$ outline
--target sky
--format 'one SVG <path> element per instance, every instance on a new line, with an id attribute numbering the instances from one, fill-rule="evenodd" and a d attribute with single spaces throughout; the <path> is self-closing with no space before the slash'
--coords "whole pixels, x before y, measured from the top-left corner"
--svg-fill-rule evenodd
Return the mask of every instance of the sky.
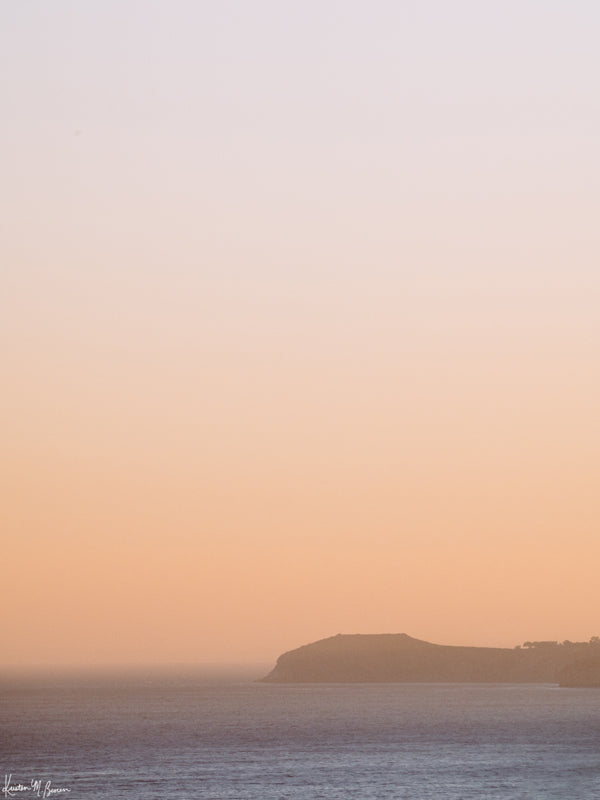
<path id="1" fill-rule="evenodd" d="M 599 5 L 591 0 L 454 0 L 291 0 L 117 0 L 19 0 L 0 7 L 1 184 L 0 191 L 0 327 L 3 351 L 0 528 L 2 532 L 2 662 L 11 665 L 191 662 L 269 662 L 288 649 L 338 633 L 400 633 L 443 644 L 513 646 L 527 640 L 586 640 L 599 633 L 600 485 L 600 164 Z"/>

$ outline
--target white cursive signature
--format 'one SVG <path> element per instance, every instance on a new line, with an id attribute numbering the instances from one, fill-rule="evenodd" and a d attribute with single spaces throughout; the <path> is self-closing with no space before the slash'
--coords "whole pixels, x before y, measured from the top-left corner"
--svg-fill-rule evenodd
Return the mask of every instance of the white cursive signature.
<path id="1" fill-rule="evenodd" d="M 33 796 L 40 798 L 46 798 L 53 797 L 60 794 L 69 793 L 71 789 L 64 787 L 52 787 L 52 780 L 44 781 L 32 779 L 29 784 L 17 783 L 12 783 L 12 774 L 5 774 L 4 779 L 4 785 L 1 792 L 5 798 L 11 798 L 22 792 L 31 792 Z"/>

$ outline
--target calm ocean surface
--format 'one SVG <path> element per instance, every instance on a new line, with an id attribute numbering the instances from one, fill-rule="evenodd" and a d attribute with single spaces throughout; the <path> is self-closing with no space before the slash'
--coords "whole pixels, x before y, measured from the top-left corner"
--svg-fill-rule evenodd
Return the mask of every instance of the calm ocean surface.
<path id="1" fill-rule="evenodd" d="M 208 798 L 212 800 L 314 800 L 388 798 L 464 800 L 550 799 L 571 800 L 600 798 L 600 690 L 561 689 L 547 685 L 470 685 L 444 684 L 272 685 L 241 681 L 210 682 L 189 674 L 21 680 L 3 678 L 0 682 L 1 713 L 0 754 L 0 798 L 8 796 L 7 781 L 29 787 L 38 779 L 40 790 L 14 791 L 15 798 L 44 796 L 44 787 L 71 791 L 45 794 L 52 797 L 121 799 Z"/>

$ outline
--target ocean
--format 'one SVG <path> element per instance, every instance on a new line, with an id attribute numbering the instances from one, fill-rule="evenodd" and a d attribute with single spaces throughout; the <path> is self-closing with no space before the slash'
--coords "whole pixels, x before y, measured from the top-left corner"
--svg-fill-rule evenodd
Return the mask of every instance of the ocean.
<path id="1" fill-rule="evenodd" d="M 0 797 L 52 797 L 142 800 L 201 798 L 208 800 L 392 800 L 579 800 L 600 799 L 600 689 L 561 689 L 552 685 L 424 684 L 276 685 L 229 677 L 209 679 L 192 671 L 145 672 L 19 678 L 6 676 L 0 680 L 1 709 L 0 758 Z"/>

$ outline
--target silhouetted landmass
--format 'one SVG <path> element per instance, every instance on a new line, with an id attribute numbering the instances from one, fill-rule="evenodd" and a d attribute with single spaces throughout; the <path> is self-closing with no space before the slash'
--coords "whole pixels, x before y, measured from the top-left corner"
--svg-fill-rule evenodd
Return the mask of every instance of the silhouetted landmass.
<path id="1" fill-rule="evenodd" d="M 559 682 L 562 687 L 573 687 L 600 688 L 600 653 L 595 654 L 597 655 L 581 659 L 567 665 L 561 672 L 559 676 Z"/>
<path id="2" fill-rule="evenodd" d="M 600 640 L 595 636 L 588 642 L 528 642 L 513 649 L 438 645 L 413 638 L 405 634 L 351 635 L 338 635 L 287 652 L 278 658 L 275 668 L 262 680 L 266 682 L 291 683 L 423 682 L 558 683 L 562 686 L 600 686 Z"/>

